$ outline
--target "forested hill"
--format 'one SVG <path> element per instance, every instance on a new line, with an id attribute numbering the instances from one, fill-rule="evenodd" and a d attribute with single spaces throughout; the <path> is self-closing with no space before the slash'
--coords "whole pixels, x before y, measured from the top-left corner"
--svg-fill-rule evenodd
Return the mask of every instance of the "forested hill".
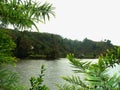
<path id="1" fill-rule="evenodd" d="M 112 45 L 110 40 L 108 40 L 97 42 L 90 40 L 86 38 L 82 41 L 75 40 L 71 40 L 66 38 L 63 38 L 59 35 L 51 34 L 47 33 L 31 32 L 26 31 L 8 30 L 1 30 L 3 31 L 11 36 L 15 43 L 16 43 L 16 47 L 14 51 L 14 55 L 19 58 L 27 58 L 50 59 L 54 59 L 59 58 L 66 57 L 66 55 L 70 53 L 74 53 L 75 57 L 80 58 L 97 58 L 101 53 L 105 53 L 106 50 L 114 47 L 114 45 Z"/>

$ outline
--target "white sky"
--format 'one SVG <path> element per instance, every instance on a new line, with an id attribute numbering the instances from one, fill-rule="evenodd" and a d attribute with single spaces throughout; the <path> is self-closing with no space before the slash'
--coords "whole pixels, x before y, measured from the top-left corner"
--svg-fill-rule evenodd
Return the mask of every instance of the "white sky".
<path id="1" fill-rule="evenodd" d="M 120 26 L 120 0 L 48 0 L 46 1 L 51 3 L 52 3 L 55 8 L 56 18 L 51 18 L 51 20 L 47 22 L 45 23 L 47 24 L 41 24 L 41 22 L 38 26 L 40 30 L 40 32 L 46 32 L 51 33 L 58 34 L 65 38 L 73 39 L 74 40 L 76 39 L 81 41 L 85 38 L 87 37 L 89 39 L 96 41 L 100 41 L 105 39 L 109 39 L 115 45 L 120 45 L 120 32 L 119 34 Z M 41 1 L 45 1 L 46 0 L 39 0 Z"/>

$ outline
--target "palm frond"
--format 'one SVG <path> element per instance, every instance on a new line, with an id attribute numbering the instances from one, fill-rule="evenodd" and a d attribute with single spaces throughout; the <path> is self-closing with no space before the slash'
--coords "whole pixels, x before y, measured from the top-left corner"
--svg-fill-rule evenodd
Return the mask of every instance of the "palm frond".
<path id="1" fill-rule="evenodd" d="M 62 85 L 56 84 L 56 85 L 58 89 L 59 90 L 76 90 L 75 86 L 74 85 L 66 84 Z"/>
<path id="2" fill-rule="evenodd" d="M 50 20 L 51 15 L 54 16 L 55 16 L 54 9 L 52 6 L 52 4 L 48 3 L 46 3 L 42 4 L 38 2 L 34 2 L 31 0 L 26 1 L 18 0 L 9 0 L 9 2 L 0 2 L 0 21 L 6 25 L 11 24 L 18 27 L 20 29 L 28 28 L 32 28 L 32 26 L 35 26 L 38 31 L 37 25 L 36 27 L 35 22 L 37 22 L 37 23 L 41 21 L 41 22 L 45 22 L 47 19 Z M 31 22 L 32 20 L 32 24 Z"/>
<path id="3" fill-rule="evenodd" d="M 81 80 L 79 76 L 71 76 L 73 77 L 66 76 L 68 77 L 63 77 L 64 80 L 69 81 L 67 82 L 74 84 L 72 85 L 76 85 L 86 88 L 88 88 L 86 84 Z"/>
<path id="4" fill-rule="evenodd" d="M 75 56 L 72 54 L 68 54 L 67 57 L 72 65 L 73 68 L 76 68 L 76 70 L 72 70 L 78 73 L 85 73 L 86 69 L 88 69 L 91 64 L 91 62 L 87 62 L 89 61 L 85 62 L 81 61 L 73 57 Z"/>

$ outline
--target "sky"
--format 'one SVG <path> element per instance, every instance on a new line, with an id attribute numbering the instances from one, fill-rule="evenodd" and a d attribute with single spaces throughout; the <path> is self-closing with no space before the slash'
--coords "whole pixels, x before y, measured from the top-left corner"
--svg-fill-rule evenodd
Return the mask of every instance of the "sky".
<path id="1" fill-rule="evenodd" d="M 46 22 L 46 24 L 39 23 L 38 25 L 37 25 L 41 33 L 42 32 L 46 32 L 60 35 L 64 38 L 66 38 L 74 40 L 79 40 L 81 41 L 86 38 L 90 39 L 94 41 L 99 41 L 107 39 L 107 40 L 111 40 L 111 43 L 115 45 L 120 45 L 120 32 L 119 34 L 120 26 L 120 0 L 46 0 L 48 2 L 52 4 L 56 9 L 54 10 L 56 15 L 56 17 L 51 17 L 51 20 Z M 45 0 L 39 0 L 44 2 Z"/>

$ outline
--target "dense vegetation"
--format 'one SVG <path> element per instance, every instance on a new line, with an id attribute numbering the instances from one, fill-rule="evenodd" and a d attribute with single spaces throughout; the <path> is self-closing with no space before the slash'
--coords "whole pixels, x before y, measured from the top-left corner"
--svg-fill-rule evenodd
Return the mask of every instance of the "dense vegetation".
<path id="1" fill-rule="evenodd" d="M 67 57 L 72 65 L 73 68 L 74 66 L 74 72 L 78 74 L 75 75 L 70 77 L 71 76 L 63 77 L 64 81 L 65 79 L 68 83 L 69 81 L 69 84 L 62 85 L 58 85 L 59 89 L 60 90 L 120 90 L 120 75 L 119 71 L 115 73 L 116 72 L 110 72 L 114 75 L 109 75 L 111 74 L 107 72 L 111 70 L 111 69 L 116 67 L 120 65 L 120 47 L 116 48 L 110 50 L 107 50 L 106 54 L 103 56 L 104 55 L 99 56 L 98 61 L 99 62 L 94 63 L 89 61 L 85 62 L 82 61 L 75 58 L 73 54 L 69 54 Z M 83 74 L 84 76 L 84 78 L 80 76 L 82 75 L 79 74 Z M 120 66 L 118 69 L 119 70 Z"/>
<path id="2" fill-rule="evenodd" d="M 5 30 L 0 29 L 5 32 L 11 36 L 12 36 L 13 41 L 16 43 L 16 47 L 14 53 L 16 57 L 20 58 L 24 58 L 28 57 L 31 58 L 35 58 L 54 59 L 62 57 L 67 57 L 65 56 L 69 53 L 74 53 L 76 58 L 97 58 L 101 53 L 105 53 L 107 49 L 110 49 L 114 47 L 114 45 L 112 45 L 110 40 L 103 41 L 97 42 L 90 40 L 86 38 L 82 41 L 75 40 L 71 40 L 66 38 L 63 38 L 59 35 L 51 34 L 47 33 L 31 32 L 25 31 L 9 30 L 3 29 Z"/>
<path id="3" fill-rule="evenodd" d="M 19 82 L 18 78 L 18 74 L 15 73 L 8 70 L 6 67 L 8 64 L 12 64 L 15 65 L 16 59 L 14 56 L 14 54 L 17 55 L 17 50 L 15 49 L 16 45 L 8 34 L 2 31 L 6 30 L 2 28 L 7 28 L 8 25 L 10 25 L 17 29 L 22 30 L 26 28 L 29 29 L 33 26 L 38 30 L 36 23 L 43 22 L 43 24 L 46 20 L 46 17 L 49 21 L 51 15 L 54 16 L 54 12 L 53 9 L 54 9 L 51 4 L 47 3 L 42 3 L 30 0 L 0 0 L 0 90 L 27 90 L 23 87 L 25 86 L 20 86 L 18 82 Z M 45 85 L 41 85 L 40 88 L 44 88 L 45 86 Z M 42 77 L 39 77 L 39 80 L 41 79 L 42 80 Z M 34 79 L 31 79 L 31 84 L 33 80 Z M 42 84 L 42 81 L 39 81 L 41 84 Z M 29 89 L 32 90 L 34 89 Z"/>
<path id="4" fill-rule="evenodd" d="M 5 27 L 9 25 L 10 25 L 17 29 L 22 30 L 26 29 L 30 29 L 34 26 L 38 31 L 37 25 L 36 27 L 36 23 L 42 22 L 43 24 L 47 19 L 49 20 L 51 16 L 55 16 L 54 10 L 54 6 L 53 8 L 52 4 L 45 2 L 47 3 L 43 3 L 31 0 L 0 0 L 0 24 L 1 24 L 0 26 Z"/>
<path id="5" fill-rule="evenodd" d="M 66 39 L 64 39 L 58 35 L 56 35 L 45 33 L 44 34 L 40 33 L 23 31 L 23 32 L 8 30 L 1 28 L 0 29 L 0 90 L 28 90 L 18 84 L 18 76 L 16 73 L 6 70 L 4 65 L 13 64 L 15 64 L 16 60 L 14 56 L 14 55 L 20 58 L 24 58 L 29 56 L 34 57 L 45 57 L 51 58 L 64 57 L 66 53 L 70 53 L 71 52 L 75 53 L 76 56 L 81 57 L 89 57 L 94 58 L 92 57 L 97 57 L 98 54 L 103 53 L 104 53 L 106 49 L 109 49 L 114 47 L 110 42 L 108 39 L 107 41 L 95 42 L 87 39 L 87 38 L 82 41 L 82 42 L 78 41 L 74 41 Z M 120 48 L 119 48 L 106 53 L 104 58 L 104 56 L 100 56 L 100 57 L 97 64 L 93 64 L 86 62 L 86 63 L 79 61 L 74 58 L 72 54 L 68 56 L 68 58 L 75 67 L 78 68 L 77 71 L 78 72 L 87 74 L 87 81 L 89 82 L 86 86 L 86 83 L 82 82 L 80 78 L 79 77 L 75 77 L 73 76 L 72 78 L 68 77 L 64 78 L 66 80 L 71 83 L 73 84 L 71 85 L 64 85 L 64 87 L 60 86 L 59 85 L 59 90 L 76 90 L 77 87 L 73 85 L 78 85 L 79 90 L 119 90 L 120 88 L 120 77 L 116 77 L 116 75 L 115 75 L 111 78 L 104 74 L 104 71 L 109 67 L 115 67 L 115 63 L 120 64 Z M 31 28 L 34 26 L 37 28 L 34 22 L 45 21 L 46 16 L 47 16 L 49 20 L 49 14 L 55 15 L 54 14 L 52 6 L 52 5 L 46 3 L 42 5 L 39 4 L 41 3 L 36 2 L 32 2 L 32 0 L 27 0 L 23 2 L 21 1 L 23 0 L 0 0 L 0 19 L 1 27 L 5 27 L 10 24 L 12 24 L 16 29 Z M 40 76 L 36 78 L 32 76 L 30 80 L 31 84 L 31 88 L 29 90 L 49 90 L 47 86 L 43 85 L 44 67 L 45 66 L 42 66 Z M 14 42 L 12 41 L 13 38 Z M 12 36 L 12 40 L 11 37 L 10 36 Z M 53 56 L 55 57 L 50 57 Z"/>

